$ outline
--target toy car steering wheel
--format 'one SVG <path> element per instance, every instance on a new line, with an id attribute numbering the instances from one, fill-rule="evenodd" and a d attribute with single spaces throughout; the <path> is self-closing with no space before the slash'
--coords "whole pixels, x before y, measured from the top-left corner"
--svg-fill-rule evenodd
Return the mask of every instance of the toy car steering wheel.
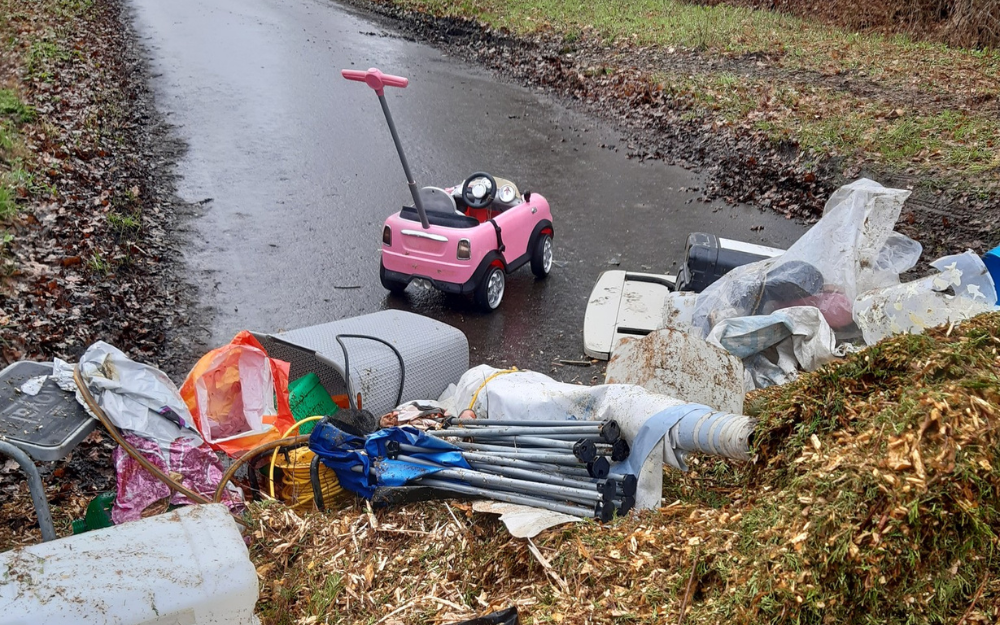
<path id="1" fill-rule="evenodd" d="M 463 184 L 462 189 L 462 197 L 468 207 L 477 209 L 484 208 L 492 203 L 497 193 L 497 185 L 495 179 L 489 174 L 485 172 L 476 172 L 467 178 Z"/>

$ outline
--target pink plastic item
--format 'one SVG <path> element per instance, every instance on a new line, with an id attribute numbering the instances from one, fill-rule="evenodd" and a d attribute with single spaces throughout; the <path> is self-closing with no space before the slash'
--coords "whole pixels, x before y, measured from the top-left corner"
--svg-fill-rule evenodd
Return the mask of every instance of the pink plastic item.
<path id="1" fill-rule="evenodd" d="M 383 74 L 377 67 L 364 71 L 342 69 L 342 76 L 346 79 L 365 83 L 376 92 L 402 166 L 408 187 L 414 204 L 388 217 L 382 231 L 382 256 L 379 275 L 382 285 L 391 292 L 400 293 L 415 279 L 427 281 L 442 292 L 472 295 L 478 307 L 487 312 L 498 308 L 505 290 L 506 275 L 529 263 L 536 278 L 546 278 L 552 266 L 554 232 L 549 204 L 541 195 L 528 193 L 521 195 L 512 182 L 500 179 L 505 183 L 501 189 L 493 175 L 482 171 L 471 174 L 460 187 L 447 188 L 427 187 L 419 190 L 410 169 L 384 93 L 384 87 L 407 87 L 407 78 Z"/>
<path id="2" fill-rule="evenodd" d="M 346 69 L 342 70 L 342 76 L 347 79 L 366 83 L 370 87 L 380 96 L 384 95 L 384 87 L 392 87 L 405 88 L 408 84 L 408 78 L 384 74 L 376 68 L 370 68 L 367 72 L 356 70 L 350 70 Z"/>
<path id="3" fill-rule="evenodd" d="M 218 457 L 207 444 L 196 445 L 195 440 L 180 438 L 174 441 L 166 453 L 155 442 L 125 431 L 123 437 L 149 461 L 166 473 L 179 478 L 180 483 L 191 490 L 211 498 L 225 472 Z M 139 520 L 143 511 L 150 505 L 170 496 L 170 504 L 189 505 L 195 503 L 179 493 L 172 493 L 169 487 L 157 479 L 121 448 L 117 447 L 111 456 L 116 469 L 117 495 L 111 514 L 115 524 Z M 244 509 L 242 492 L 230 483 L 224 491 L 223 502 L 231 511 L 238 513 Z"/>

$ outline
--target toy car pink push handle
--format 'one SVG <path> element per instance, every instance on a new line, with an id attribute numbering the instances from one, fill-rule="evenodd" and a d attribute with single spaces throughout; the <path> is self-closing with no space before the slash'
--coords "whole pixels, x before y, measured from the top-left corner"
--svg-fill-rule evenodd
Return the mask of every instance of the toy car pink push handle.
<path id="1" fill-rule="evenodd" d="M 384 74 L 376 68 L 371 68 L 365 72 L 358 70 L 350 70 L 346 69 L 342 70 L 342 76 L 347 79 L 366 83 L 370 87 L 379 95 L 384 95 L 384 87 L 392 87 L 405 88 L 408 84 L 408 78 Z"/>
<path id="2" fill-rule="evenodd" d="M 342 70 L 342 76 L 349 80 L 364 82 L 376 92 L 404 171 L 408 187 L 423 228 L 428 229 L 430 225 L 406 158 L 383 91 L 386 86 L 404 88 L 409 84 L 407 78 L 383 74 L 378 68 L 371 68 L 365 72 L 357 70 Z"/>

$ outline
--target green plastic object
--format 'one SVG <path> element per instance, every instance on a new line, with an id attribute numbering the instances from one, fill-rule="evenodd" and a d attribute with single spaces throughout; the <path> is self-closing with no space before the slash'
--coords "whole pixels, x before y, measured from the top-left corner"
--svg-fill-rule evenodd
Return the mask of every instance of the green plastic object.
<path id="1" fill-rule="evenodd" d="M 115 492 L 108 491 L 100 494 L 93 499 L 88 505 L 83 519 L 74 520 L 72 523 L 73 535 L 80 534 L 88 531 L 110 527 L 114 525 L 111 516 L 111 510 L 116 497 Z"/>
<path id="2" fill-rule="evenodd" d="M 296 422 L 311 416 L 327 416 L 337 413 L 338 407 L 322 384 L 318 376 L 314 373 L 309 373 L 289 384 L 291 410 Z M 317 422 L 310 422 L 300 427 L 298 433 L 301 435 L 310 434 Z"/>

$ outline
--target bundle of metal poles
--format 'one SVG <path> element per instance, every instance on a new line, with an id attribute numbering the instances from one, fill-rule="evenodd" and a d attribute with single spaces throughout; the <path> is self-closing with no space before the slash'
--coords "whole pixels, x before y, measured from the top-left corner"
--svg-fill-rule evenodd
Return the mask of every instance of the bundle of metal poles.
<path id="1" fill-rule="evenodd" d="M 446 467 L 413 483 L 446 491 L 546 509 L 571 515 L 608 521 L 616 514 L 626 514 L 635 505 L 636 476 L 611 473 L 611 461 L 618 462 L 628 458 L 629 445 L 620 435 L 620 429 L 616 421 L 513 421 L 447 418 L 444 429 L 427 431 L 429 435 L 445 439 L 460 448 L 471 469 Z M 412 445 L 389 443 L 389 457 L 427 466 L 441 466 L 412 454 L 440 451 Z"/>

